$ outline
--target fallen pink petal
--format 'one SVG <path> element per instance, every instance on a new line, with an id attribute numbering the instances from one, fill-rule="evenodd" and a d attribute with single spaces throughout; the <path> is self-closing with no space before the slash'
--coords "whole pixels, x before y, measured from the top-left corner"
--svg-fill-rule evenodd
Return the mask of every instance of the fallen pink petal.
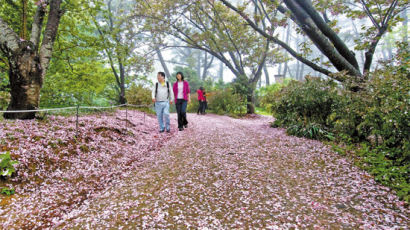
<path id="1" fill-rule="evenodd" d="M 399 200 L 392 190 L 379 184 L 366 172 L 356 167 L 352 161 L 337 154 L 327 146 L 318 141 L 288 136 L 283 129 L 270 128 L 269 124 L 274 118 L 257 115 L 241 119 L 212 115 L 200 116 L 188 113 L 190 127 L 181 132 L 177 132 L 175 115 L 171 116 L 171 133 L 158 133 L 156 117 L 146 116 L 141 112 L 130 111 L 128 129 L 124 124 L 124 111 L 119 111 L 112 116 L 90 115 L 80 117 L 79 137 L 75 138 L 75 120 L 71 117 L 50 117 L 44 121 L 5 121 L 0 124 L 0 138 L 8 141 L 0 147 L 8 149 L 19 162 L 17 175 L 8 183 L 17 191 L 9 201 L 1 201 L 1 228 L 104 229 L 138 228 L 161 229 L 200 228 L 217 229 L 257 228 L 266 229 L 308 228 L 313 229 L 377 229 L 405 229 L 409 224 L 409 210 L 405 203 Z"/>

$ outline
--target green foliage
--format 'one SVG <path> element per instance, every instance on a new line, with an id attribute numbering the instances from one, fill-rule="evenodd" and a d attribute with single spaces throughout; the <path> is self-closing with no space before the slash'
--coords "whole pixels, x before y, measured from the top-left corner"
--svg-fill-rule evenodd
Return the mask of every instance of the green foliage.
<path id="1" fill-rule="evenodd" d="M 199 106 L 199 102 L 197 97 L 197 93 L 195 91 L 194 93 L 191 93 L 191 104 L 190 102 L 187 106 L 187 112 L 192 113 L 197 113 Z M 192 90 L 190 91 L 192 92 Z"/>
<path id="2" fill-rule="evenodd" d="M 275 94 L 285 86 L 287 86 L 292 80 L 293 79 L 286 78 L 283 83 L 275 83 L 261 88 L 257 90 L 256 94 L 257 96 L 257 102 L 259 102 L 259 105 L 264 108 L 264 110 L 271 112 L 272 110 L 272 105 L 274 102 Z"/>
<path id="3" fill-rule="evenodd" d="M 10 100 L 10 96 L 9 92 L 5 91 L 0 91 L 0 110 L 4 110 L 7 109 L 7 105 L 9 104 Z"/>
<path id="4" fill-rule="evenodd" d="M 99 105 L 104 106 L 109 105 L 109 99 L 116 100 L 115 96 L 108 98 L 112 94 L 116 95 L 116 93 L 110 93 L 113 89 L 112 85 L 116 85 L 110 69 L 108 68 L 101 54 L 103 50 L 102 41 L 96 33 L 96 27 L 92 23 L 91 15 L 96 14 L 96 9 L 86 7 L 83 12 L 78 12 L 76 8 L 83 8 L 85 5 L 77 1 L 72 1 L 67 6 L 70 10 L 62 17 L 59 29 L 59 34 L 56 40 L 54 48 L 53 57 L 49 69 L 45 78 L 43 87 L 41 91 L 41 98 L 40 103 L 42 107 L 57 107 L 77 105 Z"/>
<path id="5" fill-rule="evenodd" d="M 337 86 L 332 80 L 323 80 L 316 78 L 309 78 L 309 76 L 305 82 L 291 81 L 287 87 L 285 87 L 273 94 L 274 95 L 271 106 L 274 116 L 282 126 L 290 126 L 296 124 L 302 124 L 306 126 L 312 123 L 320 126 L 325 127 L 327 118 L 332 112 L 332 106 L 337 96 Z"/>
<path id="6" fill-rule="evenodd" d="M 333 140 L 335 139 L 332 133 L 328 132 L 324 126 L 319 124 L 313 123 L 309 123 L 305 125 L 302 123 L 297 123 L 289 126 L 286 131 L 290 135 L 309 138 L 309 139 L 328 140 Z"/>
<path id="7" fill-rule="evenodd" d="M 372 146 L 367 143 L 362 143 L 359 145 L 355 144 L 351 144 L 343 147 L 337 146 L 333 146 L 333 149 L 340 153 L 344 155 L 348 152 L 354 152 L 359 158 L 358 165 L 373 175 L 376 181 L 382 184 L 390 187 L 396 190 L 399 197 L 405 201 L 410 202 L 410 165 L 409 161 L 399 164 L 393 160 L 389 159 L 390 151 L 396 151 L 392 149 L 388 150 L 381 146 L 377 147 Z"/>
<path id="8" fill-rule="evenodd" d="M 41 107 L 50 107 L 67 106 L 79 104 L 86 105 L 108 105 L 108 100 L 102 98 L 106 98 L 106 94 L 108 93 L 110 84 L 113 84 L 113 80 L 108 69 L 105 69 L 103 63 L 87 58 L 78 57 L 75 64 L 70 67 L 66 65 L 64 61 L 60 60 L 55 60 L 52 65 L 48 74 L 51 76 L 46 78 L 41 93 Z"/>
<path id="9" fill-rule="evenodd" d="M 10 27 L 12 29 L 18 34 L 19 34 L 21 37 L 23 28 L 22 27 L 22 16 L 23 12 L 22 9 L 23 7 L 22 2 L 24 1 L 14 0 L 0 0 L 0 16 Z M 31 29 L 33 15 L 35 14 L 36 4 L 35 6 L 34 1 L 27 1 L 27 13 L 26 11 L 28 21 L 27 22 L 28 30 Z"/>
<path id="10" fill-rule="evenodd" d="M 409 61 L 409 50 L 407 44 L 399 44 L 400 48 L 394 63 L 383 63 L 382 68 L 373 72 L 369 76 L 369 80 L 361 84 L 357 92 L 351 92 L 352 84 L 347 83 L 341 87 L 330 81 L 311 78 L 304 83 L 292 82 L 276 94 L 272 106 L 276 120 L 271 126 L 276 127 L 286 127 L 288 134 L 316 139 L 327 139 L 341 141 L 353 146 L 360 142 L 361 148 L 352 148 L 364 168 L 374 175 L 376 180 L 397 190 L 399 196 L 407 201 L 409 200 L 410 166 L 410 142 L 408 136 L 410 132 L 409 126 L 410 122 L 410 96 L 409 92 L 410 86 L 410 74 L 408 69 Z"/>
<path id="11" fill-rule="evenodd" d="M 133 83 L 126 92 L 126 94 L 125 96 L 129 104 L 138 105 L 148 105 L 152 103 L 151 94 L 151 89 L 149 89 L 145 87 L 142 85 L 138 85 L 134 83 Z"/>
<path id="12" fill-rule="evenodd" d="M 214 92 L 210 92 L 210 96 L 207 97 L 208 105 L 209 109 L 213 112 L 217 114 L 226 115 L 224 114 L 231 115 L 237 115 L 246 113 L 246 102 L 239 93 L 235 93 L 235 91 L 229 88 L 225 89 Z"/>
<path id="13" fill-rule="evenodd" d="M 12 188 L 3 187 L 5 188 L 1 188 L 0 193 L 1 194 L 7 195 L 8 196 L 13 195 L 15 194 L 15 190 Z"/>
<path id="14" fill-rule="evenodd" d="M 410 146 L 408 138 L 410 119 L 410 96 L 409 92 L 410 86 L 409 72 L 408 68 L 402 68 L 409 64 L 409 52 L 407 46 L 403 46 L 396 58 L 399 63 L 385 63 L 383 68 L 372 73 L 369 81 L 362 87 L 365 89 L 355 93 L 344 93 L 341 102 L 335 106 L 334 112 L 330 117 L 329 122 L 335 126 L 333 128 L 337 133 L 346 134 L 354 141 L 366 141 L 371 143 L 372 145 L 382 147 L 390 150 L 386 157 L 400 164 L 410 160 Z"/>
<path id="15" fill-rule="evenodd" d="M 6 177 L 7 176 L 11 176 L 15 171 L 14 165 L 18 164 L 18 161 L 16 161 L 12 160 L 9 152 L 4 152 L 0 154 L 0 176 Z"/>
<path id="16" fill-rule="evenodd" d="M 258 114 L 268 116 L 272 116 L 272 113 L 268 111 L 271 111 L 269 110 L 264 109 L 266 108 L 256 107 L 255 109 L 255 113 Z"/>
<path id="17" fill-rule="evenodd" d="M 176 73 L 178 72 L 182 72 L 184 76 L 184 80 L 188 81 L 190 86 L 191 93 L 196 93 L 196 90 L 200 89 L 198 88 L 202 86 L 203 86 L 204 82 L 199 78 L 197 73 L 196 70 L 186 67 L 176 66 L 174 69 L 174 73 L 172 73 L 171 79 L 168 79 L 172 84 L 176 82 Z"/>

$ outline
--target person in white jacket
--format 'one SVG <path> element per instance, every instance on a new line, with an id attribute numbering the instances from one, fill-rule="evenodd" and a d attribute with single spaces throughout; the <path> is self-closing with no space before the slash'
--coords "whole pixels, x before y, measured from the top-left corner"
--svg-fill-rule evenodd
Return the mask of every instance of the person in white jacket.
<path id="1" fill-rule="evenodd" d="M 165 131 L 170 132 L 170 124 L 169 111 L 170 103 L 172 104 L 174 100 L 174 96 L 171 90 L 171 87 L 169 82 L 165 80 L 165 73 L 163 72 L 158 72 L 157 77 L 158 81 L 154 86 L 152 90 L 152 101 L 154 102 L 156 113 L 158 119 L 159 125 L 159 132 L 161 133 Z M 165 119 L 165 127 L 164 124 L 164 117 Z"/>

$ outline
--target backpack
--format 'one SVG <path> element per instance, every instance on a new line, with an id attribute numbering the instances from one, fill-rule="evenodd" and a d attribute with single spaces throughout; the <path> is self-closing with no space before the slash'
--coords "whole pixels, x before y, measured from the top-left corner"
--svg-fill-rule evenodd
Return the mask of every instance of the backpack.
<path id="1" fill-rule="evenodd" d="M 167 87 L 167 95 L 168 93 L 167 99 L 169 99 L 169 83 L 170 82 L 166 81 Z M 155 99 L 157 96 L 158 86 L 158 82 L 156 83 L 155 94 Z"/>

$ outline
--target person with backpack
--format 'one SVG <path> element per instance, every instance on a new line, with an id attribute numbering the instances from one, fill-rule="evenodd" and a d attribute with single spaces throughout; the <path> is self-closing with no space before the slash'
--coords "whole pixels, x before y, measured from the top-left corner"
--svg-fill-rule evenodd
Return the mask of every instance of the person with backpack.
<path id="1" fill-rule="evenodd" d="M 177 72 L 176 77 L 177 81 L 174 83 L 173 88 L 174 96 L 178 119 L 178 127 L 179 131 L 182 131 L 183 129 L 188 127 L 188 123 L 186 115 L 186 112 L 187 104 L 191 102 L 190 95 L 190 89 L 189 84 L 188 82 L 184 80 L 184 77 L 182 72 Z"/>
<path id="2" fill-rule="evenodd" d="M 161 133 L 165 131 L 170 132 L 170 126 L 169 109 L 170 103 L 172 104 L 174 99 L 173 95 L 170 90 L 169 82 L 165 80 L 165 73 L 163 72 L 158 72 L 157 77 L 158 81 L 154 86 L 153 90 L 152 91 L 152 100 L 154 103 L 155 109 L 159 124 L 159 132 Z M 165 117 L 165 126 L 164 128 L 164 123 L 163 121 Z"/>

